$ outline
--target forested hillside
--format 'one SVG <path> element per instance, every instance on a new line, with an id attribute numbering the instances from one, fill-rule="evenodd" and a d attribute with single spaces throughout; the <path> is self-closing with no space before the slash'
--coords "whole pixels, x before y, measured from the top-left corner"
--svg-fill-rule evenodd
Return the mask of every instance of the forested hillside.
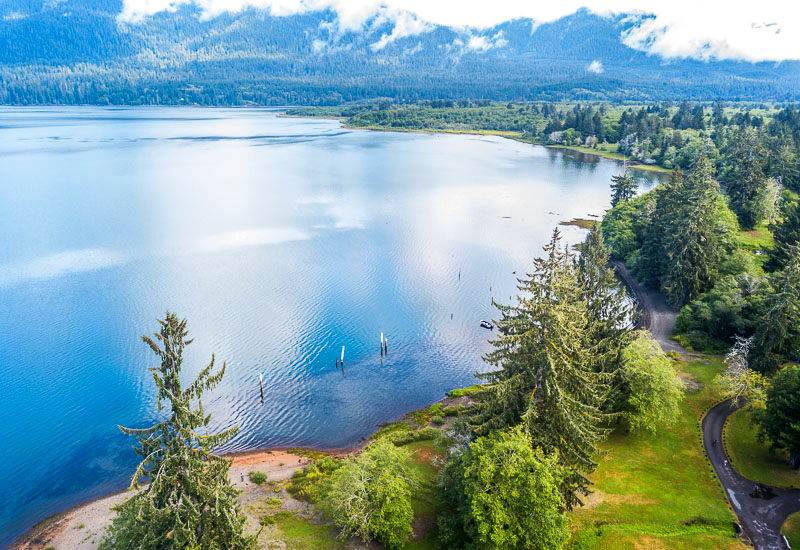
<path id="1" fill-rule="evenodd" d="M 6 0 L 0 4 L 0 102 L 7 104 L 77 103 L 242 105 L 247 104 L 334 104 L 381 97 L 401 101 L 444 98 L 530 99 L 547 100 L 567 98 L 593 100 L 710 99 L 790 101 L 800 98 L 800 62 L 766 63 L 666 59 L 627 47 L 620 36 L 633 24 L 631 18 L 599 16 L 583 10 L 554 22 L 539 25 L 528 19 L 517 19 L 486 29 L 458 28 L 425 24 L 422 32 L 394 37 L 395 20 L 377 15 L 355 30 L 339 25 L 336 12 L 325 10 L 279 17 L 255 8 L 206 18 L 192 4 L 133 22 L 120 19 L 122 0 Z"/>

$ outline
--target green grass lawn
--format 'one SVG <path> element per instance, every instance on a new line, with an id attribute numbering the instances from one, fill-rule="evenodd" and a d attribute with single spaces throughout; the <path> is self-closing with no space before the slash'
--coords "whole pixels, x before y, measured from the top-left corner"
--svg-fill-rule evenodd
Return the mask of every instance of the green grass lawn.
<path id="1" fill-rule="evenodd" d="M 700 418 L 715 401 L 711 381 L 722 368 L 721 359 L 713 358 L 706 364 L 702 361 L 682 363 L 683 369 L 704 386 L 700 391 L 686 395 L 678 421 L 672 426 L 655 434 L 613 434 L 603 446 L 604 455 L 591 479 L 594 483 L 594 493 L 588 497 L 586 506 L 570 513 L 571 539 L 567 547 L 574 550 L 595 549 L 740 549 L 746 548 L 734 535 L 734 516 L 702 447 L 699 425 Z"/>
<path id="2" fill-rule="evenodd" d="M 724 435 L 727 453 L 732 464 L 742 475 L 752 480 L 780 487 L 800 486 L 800 474 L 786 465 L 785 457 L 777 455 L 770 450 L 767 444 L 758 441 L 756 437 L 757 429 L 751 423 L 752 412 L 745 410 L 739 410 L 730 417 L 725 427 Z"/>
<path id="3" fill-rule="evenodd" d="M 797 512 L 788 518 L 783 527 L 782 532 L 788 539 L 791 547 L 796 549 L 800 547 L 800 512 Z"/>
<path id="4" fill-rule="evenodd" d="M 275 527 L 279 534 L 280 541 L 284 544 L 276 546 L 287 550 L 330 550 L 345 548 L 345 544 L 336 538 L 336 532 L 330 524 L 315 522 L 307 518 L 291 514 L 283 514 L 276 520 Z"/>

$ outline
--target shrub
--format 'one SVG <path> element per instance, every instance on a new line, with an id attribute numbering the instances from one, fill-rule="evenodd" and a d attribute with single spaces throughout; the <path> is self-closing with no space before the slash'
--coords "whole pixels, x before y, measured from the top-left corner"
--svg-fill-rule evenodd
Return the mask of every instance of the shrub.
<path id="1" fill-rule="evenodd" d="M 460 415 L 467 407 L 464 405 L 454 405 L 452 406 L 444 407 L 442 412 L 444 416 L 448 416 L 448 417 Z"/>
<path id="2" fill-rule="evenodd" d="M 432 418 L 432 423 L 438 426 L 442 426 L 444 423 L 444 419 L 442 416 L 438 415 Z"/>
<path id="3" fill-rule="evenodd" d="M 435 439 L 440 436 L 440 431 L 434 427 L 423 428 L 423 429 L 406 433 L 398 433 L 387 439 L 399 447 L 413 442 L 431 440 Z"/>
<path id="4" fill-rule="evenodd" d="M 565 470 L 559 463 L 556 455 L 545 455 L 540 449 L 531 447 L 531 439 L 517 427 L 509 431 L 500 431 L 474 441 L 464 453 L 451 459 L 442 470 L 439 479 L 440 494 L 438 523 L 442 547 L 469 550 L 500 550 L 513 549 L 548 550 L 562 548 L 568 534 L 562 494 L 559 488 L 565 476 Z"/>
<path id="5" fill-rule="evenodd" d="M 263 485 L 267 481 L 267 477 L 266 473 L 259 471 L 251 471 L 249 474 L 250 481 L 254 483 L 259 485 Z"/>
<path id="6" fill-rule="evenodd" d="M 342 538 L 356 536 L 366 541 L 375 538 L 389 550 L 400 548 L 409 540 L 412 533 L 413 510 L 411 504 L 411 495 L 416 483 L 408 451 L 396 447 L 386 440 L 381 440 L 365 448 L 360 455 L 347 459 L 342 466 L 332 474 L 323 501 L 323 511 L 340 530 Z"/>
<path id="7" fill-rule="evenodd" d="M 341 465 L 342 461 L 333 457 L 326 456 L 307 466 L 301 471 L 297 471 L 287 487 L 287 491 L 296 499 L 315 503 L 322 499 L 324 491 L 324 486 L 332 473 L 338 469 Z"/>

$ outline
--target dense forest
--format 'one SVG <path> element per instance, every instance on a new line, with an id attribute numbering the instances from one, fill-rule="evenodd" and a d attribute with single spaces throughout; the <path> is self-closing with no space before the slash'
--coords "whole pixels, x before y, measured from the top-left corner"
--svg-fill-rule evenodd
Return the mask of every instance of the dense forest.
<path id="1" fill-rule="evenodd" d="M 766 63 L 672 59 L 666 64 L 661 57 L 626 46 L 621 35 L 635 23 L 635 16 L 602 17 L 584 10 L 550 23 L 540 24 L 520 18 L 486 29 L 459 28 L 425 24 L 423 32 L 390 39 L 395 29 L 395 20 L 378 13 L 357 30 L 339 26 L 337 13 L 326 9 L 279 17 L 254 8 L 206 17 L 192 4 L 134 21 L 121 20 L 122 0 L 6 0 L 0 4 L 0 104 L 82 104 L 329 105 L 384 98 L 400 102 L 454 98 L 485 98 L 493 100 L 551 100 L 566 99 L 628 101 L 657 99 L 787 101 L 800 99 L 800 62 Z"/>

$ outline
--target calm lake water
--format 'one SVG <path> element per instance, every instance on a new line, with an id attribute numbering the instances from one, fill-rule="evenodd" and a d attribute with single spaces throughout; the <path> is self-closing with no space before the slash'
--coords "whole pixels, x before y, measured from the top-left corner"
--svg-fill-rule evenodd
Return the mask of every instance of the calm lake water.
<path id="1" fill-rule="evenodd" d="M 333 121 L 279 118 L 274 110 L 102 108 L 4 109 L 0 109 L 0 430 L 0 548 L 44 516 L 127 485 L 135 463 L 130 441 L 115 426 L 143 427 L 156 420 L 153 382 L 147 369 L 156 359 L 138 336 L 153 332 L 167 308 L 187 318 L 195 343 L 188 348 L 185 379 L 197 374 L 213 353 L 229 365 L 224 381 L 204 402 L 216 429 L 238 424 L 242 431 L 224 450 L 237 451 L 269 446 L 341 447 L 353 444 L 383 422 L 440 399 L 447 390 L 472 383 L 490 334 L 477 323 L 495 316 L 490 299 L 507 300 L 515 291 L 515 273 L 524 273 L 558 221 L 603 214 L 609 203 L 609 177 L 620 170 L 616 162 L 491 137 L 350 131 Z M 389 337 L 389 354 L 382 362 L 378 348 L 381 330 Z M 566 239 L 577 243 L 584 231 L 565 226 Z M 342 346 L 346 346 L 344 373 L 334 367 Z M 265 402 L 259 402 L 258 373 L 265 375 Z"/>

